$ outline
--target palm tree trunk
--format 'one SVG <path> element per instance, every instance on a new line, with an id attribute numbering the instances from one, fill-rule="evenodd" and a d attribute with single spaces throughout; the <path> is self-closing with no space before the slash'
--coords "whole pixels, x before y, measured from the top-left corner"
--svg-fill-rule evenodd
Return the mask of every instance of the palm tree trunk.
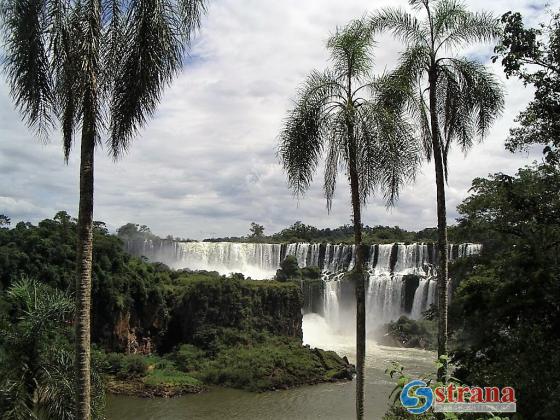
<path id="1" fill-rule="evenodd" d="M 445 178 L 443 162 L 443 152 L 441 147 L 437 114 L 436 83 L 437 85 L 437 68 L 433 59 L 429 75 L 430 95 L 430 112 L 433 154 L 435 171 L 437 196 L 438 240 L 439 265 L 438 272 L 438 358 L 447 354 L 448 326 L 448 248 L 446 214 L 445 183 Z M 438 369 L 437 376 L 439 381 L 445 382 L 447 373 L 447 360 L 441 359 L 443 366 Z"/>
<path id="2" fill-rule="evenodd" d="M 76 331 L 75 358 L 77 382 L 76 391 L 76 403 L 77 419 L 90 420 L 91 402 L 90 363 L 90 333 L 92 266 L 93 234 L 93 213 L 94 171 L 95 123 L 90 110 L 85 110 L 82 132 L 80 175 L 80 193 L 78 227 L 78 267 L 76 291 L 77 309 L 75 324 Z"/>
<path id="3" fill-rule="evenodd" d="M 351 196 L 353 212 L 354 239 L 355 241 L 355 263 L 353 271 L 353 278 L 355 283 L 356 303 L 356 368 L 357 372 L 356 387 L 356 419 L 361 420 L 364 418 L 364 370 L 366 346 L 366 321 L 365 298 L 364 256 L 362 240 L 361 206 L 359 193 L 358 174 L 355 165 L 354 159 L 351 159 L 349 173 L 350 171 Z"/>
<path id="4" fill-rule="evenodd" d="M 360 208 L 359 197 L 355 192 L 357 186 L 352 185 L 352 196 L 354 219 L 354 230 L 356 254 L 354 272 L 356 296 L 356 366 L 357 372 L 356 395 L 356 419 L 361 420 L 364 418 L 364 400 L 365 388 L 364 383 L 365 375 L 364 371 L 366 347 L 366 320 L 365 297 L 365 279 L 363 267 L 363 257 L 362 232 Z"/>
<path id="5" fill-rule="evenodd" d="M 87 85 L 84 96 L 83 107 L 80 173 L 80 195 L 78 225 L 78 271 L 76 293 L 77 304 L 75 325 L 76 329 L 75 358 L 75 369 L 77 378 L 76 395 L 76 418 L 82 420 L 89 420 L 91 416 L 91 351 L 90 346 L 91 324 L 91 301 L 93 238 L 94 163 L 94 154 L 97 137 L 98 89 L 98 79 L 101 30 L 101 0 L 90 0 L 88 4 L 88 19 L 87 37 L 84 43 L 85 49 L 85 61 L 82 69 L 84 73 Z"/>

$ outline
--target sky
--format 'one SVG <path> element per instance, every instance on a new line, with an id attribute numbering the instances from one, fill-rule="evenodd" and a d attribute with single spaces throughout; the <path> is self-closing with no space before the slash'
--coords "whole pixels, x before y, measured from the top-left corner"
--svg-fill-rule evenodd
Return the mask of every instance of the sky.
<path id="1" fill-rule="evenodd" d="M 212 0 L 182 72 L 166 90 L 155 115 L 135 139 L 129 152 L 115 163 L 105 148 L 96 151 L 94 218 L 106 222 L 111 231 L 128 222 L 147 224 L 155 234 L 197 239 L 247 234 L 251 221 L 265 225 L 265 233 L 273 233 L 299 220 L 318 227 L 334 227 L 351 222 L 350 202 L 346 178 L 340 177 L 331 213 L 327 212 L 322 190 L 322 171 L 318 172 L 308 193 L 298 200 L 291 194 L 276 154 L 279 132 L 299 86 L 312 69 L 325 69 L 329 64 L 324 42 L 339 26 L 387 4 L 407 6 L 407 1 L 343 0 Z M 77 217 L 78 199 L 79 150 L 74 150 L 68 164 L 64 163 L 60 135 L 53 133 L 48 143 L 40 142 L 22 121 L 13 104 L 5 78 L 0 75 L 0 214 L 6 214 L 15 222 L 23 220 L 35 223 L 63 210 Z M 541 158 L 541 148 L 513 155 L 504 149 L 504 142 L 516 116 L 532 98 L 533 91 L 515 79 L 506 79 L 499 64 L 491 64 L 492 45 L 472 45 L 459 53 L 485 61 L 503 82 L 507 94 L 505 110 L 482 144 L 476 144 L 466 157 L 460 150 L 451 149 L 447 194 L 448 222 L 453 223 L 457 217 L 456 206 L 467 196 L 473 178 L 497 172 L 512 174 L 519 168 Z M 395 207 L 387 211 L 382 200 L 373 197 L 363 212 L 363 223 L 370 225 L 397 225 L 407 229 L 419 229 L 436 225 L 436 201 L 433 163 L 425 163 L 414 184 L 404 188 Z M 534 25 L 548 19 L 545 3 L 534 0 L 467 0 L 470 10 L 491 10 L 498 16 L 509 10 L 519 11 Z M 403 46 L 387 35 L 377 38 L 374 72 L 380 73 L 393 67 Z M 559 8 L 560 0 L 547 3 L 553 10 Z"/>

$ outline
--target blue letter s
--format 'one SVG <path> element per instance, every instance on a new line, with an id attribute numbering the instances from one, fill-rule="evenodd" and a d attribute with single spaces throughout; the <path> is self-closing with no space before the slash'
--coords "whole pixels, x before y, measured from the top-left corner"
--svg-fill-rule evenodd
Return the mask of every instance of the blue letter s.
<path id="1" fill-rule="evenodd" d="M 400 395 L 400 400 L 403 406 L 412 414 L 421 414 L 427 411 L 431 406 L 433 402 L 433 392 L 424 381 L 419 380 L 415 380 L 406 384 L 403 388 Z M 418 407 L 421 399 L 417 397 L 424 397 L 423 405 Z M 418 387 L 417 389 L 411 390 L 414 387 Z M 413 395 L 409 395 L 410 392 Z"/>

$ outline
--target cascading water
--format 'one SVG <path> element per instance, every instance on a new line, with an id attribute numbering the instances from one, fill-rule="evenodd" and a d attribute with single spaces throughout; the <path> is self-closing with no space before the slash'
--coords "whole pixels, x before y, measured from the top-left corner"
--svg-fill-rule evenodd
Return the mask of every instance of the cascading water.
<path id="1" fill-rule="evenodd" d="M 323 309 L 321 314 L 334 329 L 352 329 L 354 309 L 353 289 L 343 279 L 344 273 L 354 268 L 355 250 L 354 245 L 334 244 L 316 244 L 302 243 L 280 244 L 218 242 L 180 242 L 163 240 L 156 242 L 148 240 L 142 243 L 126 244 L 131 253 L 144 256 L 153 261 L 158 261 L 178 269 L 208 270 L 228 274 L 232 272 L 239 272 L 256 279 L 272 278 L 287 254 L 295 256 L 300 267 L 319 267 L 323 274 L 323 305 L 311 305 Z M 368 274 L 367 294 L 366 298 L 368 329 L 393 320 L 404 314 L 416 320 L 435 302 L 436 290 L 436 268 L 438 260 L 437 248 L 431 244 L 417 243 L 411 244 L 373 244 L 367 254 L 366 267 Z M 456 245 L 449 244 L 449 261 L 480 253 L 482 245 L 468 243 Z"/>
<path id="2" fill-rule="evenodd" d="M 423 310 L 428 306 L 428 300 L 430 292 L 430 284 L 435 284 L 435 281 L 428 278 L 420 278 L 417 290 L 415 291 L 412 309 L 410 315 L 411 318 L 416 319 L 420 318 Z"/>

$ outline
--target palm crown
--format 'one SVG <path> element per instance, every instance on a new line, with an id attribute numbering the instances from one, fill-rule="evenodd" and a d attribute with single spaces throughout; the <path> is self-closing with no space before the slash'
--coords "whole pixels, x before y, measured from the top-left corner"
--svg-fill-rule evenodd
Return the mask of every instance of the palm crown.
<path id="1" fill-rule="evenodd" d="M 204 0 L 139 0 L 131 2 L 119 0 L 45 0 L 15 1 L 3 0 L 1 10 L 4 24 L 5 52 L 5 66 L 13 97 L 29 125 L 45 137 L 58 119 L 63 132 L 64 152 L 67 159 L 73 144 L 73 135 L 87 113 L 92 122 L 95 138 L 99 141 L 103 128 L 108 133 L 107 143 L 115 157 L 125 150 L 134 134 L 154 111 L 164 87 L 182 66 L 184 45 L 189 42 L 192 32 L 198 27 L 204 8 Z"/>
<path id="2" fill-rule="evenodd" d="M 456 0 L 410 0 L 413 9 L 419 11 L 424 10 L 426 17 L 423 21 L 400 8 L 386 8 L 373 15 L 370 23 L 373 31 L 388 30 L 405 44 L 398 67 L 387 80 L 386 92 L 388 98 L 404 100 L 418 125 L 427 158 L 432 156 L 432 134 L 429 102 L 427 98 L 430 83 L 429 74 L 432 69 L 435 73 L 436 115 L 439 129 L 436 134 L 439 142 L 447 178 L 447 158 L 451 143 L 456 142 L 464 152 L 471 147 L 475 138 L 482 139 L 495 119 L 500 115 L 504 105 L 502 87 L 496 76 L 476 60 L 454 55 L 454 50 L 468 43 L 490 41 L 499 34 L 499 22 L 488 12 L 469 12 L 462 3 Z"/>
<path id="3" fill-rule="evenodd" d="M 344 168 L 348 173 L 354 167 L 357 173 L 361 204 L 377 188 L 381 189 L 388 203 L 392 204 L 397 197 L 402 183 L 413 178 L 418 161 L 418 149 L 411 135 L 411 129 L 397 109 L 385 106 L 377 92 L 377 86 L 383 83 L 380 79 L 370 78 L 372 56 L 371 45 L 371 33 L 362 21 L 356 21 L 336 33 L 328 40 L 327 47 L 330 52 L 332 67 L 324 72 L 313 71 L 301 88 L 295 106 L 290 112 L 280 136 L 279 155 L 288 176 L 288 182 L 296 194 L 303 194 L 310 185 L 321 158 L 325 153 L 324 193 L 330 210 L 339 168 Z"/>

